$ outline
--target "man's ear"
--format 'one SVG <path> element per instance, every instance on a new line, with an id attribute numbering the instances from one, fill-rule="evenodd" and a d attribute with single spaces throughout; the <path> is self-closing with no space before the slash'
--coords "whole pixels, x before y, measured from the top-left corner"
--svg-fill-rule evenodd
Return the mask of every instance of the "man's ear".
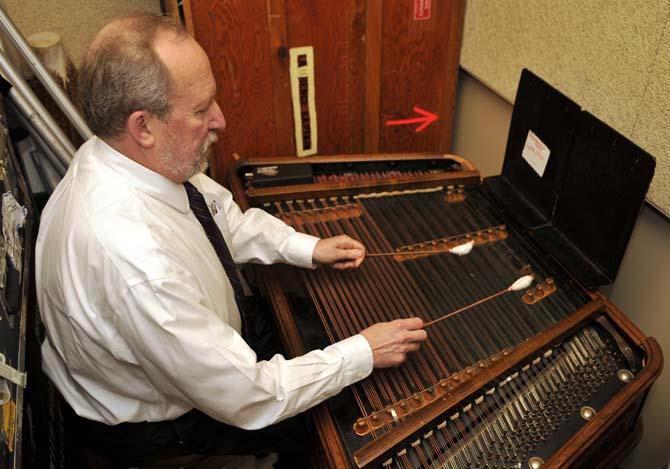
<path id="1" fill-rule="evenodd" d="M 143 110 L 139 110 L 130 114 L 127 120 L 128 133 L 137 144 L 144 148 L 152 148 L 156 142 L 156 136 L 152 130 L 152 124 L 149 113 Z"/>

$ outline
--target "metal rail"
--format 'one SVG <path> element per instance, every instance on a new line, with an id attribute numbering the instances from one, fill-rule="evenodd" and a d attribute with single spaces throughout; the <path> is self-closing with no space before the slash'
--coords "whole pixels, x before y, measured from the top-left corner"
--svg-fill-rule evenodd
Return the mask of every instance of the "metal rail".
<path id="1" fill-rule="evenodd" d="M 9 91 L 8 96 L 31 122 L 42 137 L 50 147 L 67 166 L 72 159 L 75 152 L 75 148 L 64 133 L 56 123 L 46 109 L 8 59 L 3 53 L 0 53 L 0 71 L 13 86 Z"/>
<path id="2" fill-rule="evenodd" d="M 4 10 L 0 6 L 0 28 L 6 35 L 31 68 L 69 120 L 85 140 L 87 140 L 94 135 L 66 94 L 43 65 L 30 46 L 25 40 Z"/>

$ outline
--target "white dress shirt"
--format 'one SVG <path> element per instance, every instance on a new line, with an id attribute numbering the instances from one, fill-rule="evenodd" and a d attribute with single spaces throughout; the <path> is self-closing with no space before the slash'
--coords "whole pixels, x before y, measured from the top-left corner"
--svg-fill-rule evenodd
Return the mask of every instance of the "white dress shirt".
<path id="1" fill-rule="evenodd" d="M 278 354 L 270 360 L 257 362 L 256 355 L 240 336 L 241 322 L 231 285 L 206 234 L 190 209 L 185 188 L 123 156 L 95 136 L 81 147 L 43 212 L 36 248 L 36 272 L 38 303 L 48 336 L 42 347 L 44 369 L 69 404 L 83 418 L 109 423 L 171 420 L 195 408 L 223 422 L 248 429 L 261 428 L 305 410 L 339 392 L 344 387 L 371 374 L 372 354 L 366 338 L 358 335 L 289 361 Z M 190 179 L 206 200 L 236 262 L 284 262 L 310 268 L 317 238 L 296 232 L 278 219 L 256 208 L 242 213 L 229 192 L 202 173 Z"/>

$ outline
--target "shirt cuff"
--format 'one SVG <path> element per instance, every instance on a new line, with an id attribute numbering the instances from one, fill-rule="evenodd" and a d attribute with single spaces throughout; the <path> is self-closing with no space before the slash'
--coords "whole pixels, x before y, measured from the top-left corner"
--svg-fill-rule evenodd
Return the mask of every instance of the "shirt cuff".
<path id="1" fill-rule="evenodd" d="M 370 375 L 373 369 L 373 360 L 372 351 L 367 339 L 360 334 L 358 334 L 333 344 L 342 354 L 345 373 L 346 385 L 350 385 L 363 379 Z"/>
<path id="2" fill-rule="evenodd" d="M 314 268 L 317 266 L 313 263 L 313 253 L 316 245 L 320 238 L 308 234 L 297 232 L 290 235 L 286 261 L 289 263 L 299 267 Z"/>

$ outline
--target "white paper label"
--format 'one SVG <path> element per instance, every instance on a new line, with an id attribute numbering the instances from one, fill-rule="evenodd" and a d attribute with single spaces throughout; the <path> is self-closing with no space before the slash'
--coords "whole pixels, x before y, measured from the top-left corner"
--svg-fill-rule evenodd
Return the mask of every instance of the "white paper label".
<path id="1" fill-rule="evenodd" d="M 539 138 L 536 134 L 529 130 L 522 152 L 522 156 L 540 177 L 542 177 L 546 167 L 550 154 L 550 150 Z"/>
<path id="2" fill-rule="evenodd" d="M 4 239 L 5 250 L 16 270 L 21 273 L 22 267 L 22 238 L 18 230 L 24 226 L 27 213 L 27 209 L 18 203 L 11 192 L 7 192 L 2 195 L 2 205 L 1 209 L 2 219 L 2 232 Z"/>

